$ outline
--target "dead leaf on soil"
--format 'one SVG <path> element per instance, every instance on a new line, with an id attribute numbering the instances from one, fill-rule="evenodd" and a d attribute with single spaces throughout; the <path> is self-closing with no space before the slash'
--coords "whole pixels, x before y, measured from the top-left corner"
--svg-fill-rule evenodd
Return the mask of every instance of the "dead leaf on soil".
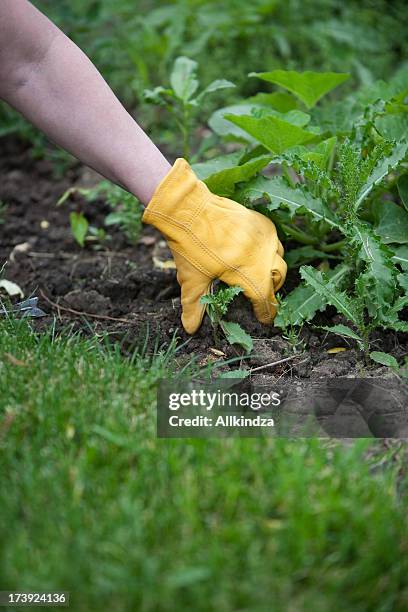
<path id="1" fill-rule="evenodd" d="M 157 239 L 155 236 L 142 236 L 139 240 L 140 243 L 146 246 L 151 246 L 155 244 Z"/>
<path id="2" fill-rule="evenodd" d="M 227 355 L 222 351 L 218 349 L 211 347 L 209 349 L 210 353 L 211 352 L 215 355 L 217 356 L 224 357 Z"/>
<path id="3" fill-rule="evenodd" d="M 214 362 L 217 361 L 217 357 L 214 355 L 205 355 L 203 358 L 198 361 L 198 365 L 202 367 Z"/>
<path id="4" fill-rule="evenodd" d="M 12 263 L 16 262 L 15 261 L 15 257 L 17 253 L 24 253 L 28 252 L 31 248 L 31 244 L 29 242 L 26 242 L 15 245 L 15 246 L 11 252 L 9 258 Z"/>
<path id="5" fill-rule="evenodd" d="M 3 280 L 0 280 L 0 289 L 4 289 L 5 292 L 10 296 L 20 296 L 22 299 L 24 296 L 24 294 L 22 290 L 17 284 L 12 282 L 5 279 L 1 279 Z"/>
<path id="6" fill-rule="evenodd" d="M 154 256 L 153 259 L 153 263 L 155 268 L 163 270 L 170 269 L 176 269 L 176 265 L 174 260 L 172 259 L 167 260 L 163 261 L 159 260 L 158 258 Z"/>

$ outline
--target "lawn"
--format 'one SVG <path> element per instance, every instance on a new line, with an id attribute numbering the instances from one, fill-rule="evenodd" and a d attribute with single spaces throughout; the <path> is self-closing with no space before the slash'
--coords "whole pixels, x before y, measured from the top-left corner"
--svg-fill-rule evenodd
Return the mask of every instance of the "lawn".
<path id="1" fill-rule="evenodd" d="M 3 321 L 0 328 L 0 408 L 2 589 L 57 589 L 70 591 L 72 610 L 249 610 L 292 610 L 403 611 L 407 605 L 407 529 L 405 508 L 407 485 L 403 445 L 362 439 L 351 443 L 317 440 L 230 439 L 222 440 L 160 440 L 156 438 L 155 392 L 158 379 L 170 375 L 178 365 L 174 347 L 150 357 L 140 349 L 127 358 L 101 338 L 84 339 L 74 335 L 33 334 L 26 322 Z"/>

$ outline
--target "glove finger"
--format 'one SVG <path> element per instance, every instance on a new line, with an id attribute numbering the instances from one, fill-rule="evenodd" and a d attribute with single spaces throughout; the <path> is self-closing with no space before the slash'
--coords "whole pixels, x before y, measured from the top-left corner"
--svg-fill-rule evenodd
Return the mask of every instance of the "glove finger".
<path id="1" fill-rule="evenodd" d="M 212 279 L 198 270 L 187 260 L 182 255 L 173 252 L 174 257 L 177 269 L 177 279 L 181 288 L 182 322 L 185 331 L 189 334 L 194 334 L 201 325 L 205 310 L 205 305 L 200 303 L 200 298 L 207 293 L 208 293 L 211 285 Z"/>
<path id="2" fill-rule="evenodd" d="M 244 291 L 244 295 L 251 301 L 256 318 L 263 324 L 268 324 L 272 322 L 276 315 L 277 311 L 276 307 L 277 303 L 274 292 L 274 284 L 272 274 L 266 276 L 261 287 L 257 282 L 257 284 L 243 280 L 242 277 L 239 281 L 235 280 L 232 282 L 225 281 L 229 284 L 233 284 L 240 285 Z M 253 278 L 249 270 L 245 276 L 248 278 Z"/>
<path id="3" fill-rule="evenodd" d="M 274 292 L 277 292 L 282 286 L 285 280 L 287 272 L 287 265 L 280 254 L 278 248 L 278 253 L 274 257 L 272 265 L 272 273 L 271 271 L 273 282 Z M 281 244 L 281 246 L 283 252 L 283 248 Z"/>
<path id="4" fill-rule="evenodd" d="M 238 281 L 235 271 L 233 275 L 228 273 L 221 276 L 221 279 L 231 285 L 239 285 L 243 288 L 245 296 L 251 300 L 256 318 L 263 324 L 268 324 L 272 322 L 277 313 L 277 301 L 274 293 L 282 286 L 285 280 L 287 271 L 287 264 L 277 252 L 273 258 L 272 264 L 269 275 L 267 271 L 261 279 L 258 274 L 254 274 L 253 268 L 240 268 L 245 278 L 241 277 Z M 254 281 L 258 275 L 258 282 Z"/>

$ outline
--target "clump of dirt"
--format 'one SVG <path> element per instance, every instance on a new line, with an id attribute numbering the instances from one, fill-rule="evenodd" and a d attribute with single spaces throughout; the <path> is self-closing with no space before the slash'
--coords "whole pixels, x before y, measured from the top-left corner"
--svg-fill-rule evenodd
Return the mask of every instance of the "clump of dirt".
<path id="1" fill-rule="evenodd" d="M 220 351 L 227 359 L 240 356 L 241 350 L 222 341 L 215 354 L 212 330 L 207 319 L 195 336 L 190 337 L 183 331 L 180 320 L 180 293 L 175 270 L 165 264 L 172 258 L 160 234 L 146 226 L 138 245 L 130 245 L 122 231 L 109 227 L 109 239 L 99 244 L 91 243 L 80 249 L 70 231 L 69 216 L 70 211 L 83 211 L 91 225 L 101 229 L 110 209 L 101 199 L 89 205 L 77 194 L 60 207 L 55 206 L 58 199 L 69 187 L 81 185 L 89 171 L 78 165 L 70 169 L 62 179 L 55 179 L 50 161 L 32 159 L 29 149 L 18 140 L 6 138 L 1 140 L 0 167 L 0 198 L 7 206 L 0 232 L 0 268 L 7 261 L 3 276 L 21 286 L 26 296 L 39 296 L 39 307 L 47 313 L 47 317 L 32 321 L 33 328 L 44 330 L 56 321 L 57 330 L 63 330 L 67 324 L 85 334 L 109 332 L 109 337 L 122 343 L 123 350 L 128 350 L 149 331 L 152 342 L 158 333 L 163 343 L 167 343 L 176 335 L 184 345 L 179 354 L 186 358 L 194 352 L 201 363 L 220 357 Z M 272 369 L 258 370 L 257 379 L 286 377 L 296 378 L 352 376 L 360 375 L 365 366 L 354 346 L 335 336 L 305 326 L 301 338 L 307 346 L 306 353 L 283 362 Z M 291 356 L 289 347 L 280 330 L 272 326 L 266 327 L 257 322 L 248 301 L 241 295 L 236 298 L 229 319 L 238 321 L 254 338 L 254 353 L 242 363 L 259 368 Z M 376 348 L 390 352 L 398 358 L 408 352 L 407 338 L 401 334 L 378 332 L 375 339 Z M 325 324 L 331 324 L 339 318 L 331 308 L 323 315 Z M 347 348 L 345 352 L 332 355 L 326 352 L 334 346 Z M 296 273 L 289 273 L 287 286 L 291 287 L 296 280 Z M 239 360 L 226 367 L 236 368 Z M 374 373 L 385 371 L 378 367 Z"/>

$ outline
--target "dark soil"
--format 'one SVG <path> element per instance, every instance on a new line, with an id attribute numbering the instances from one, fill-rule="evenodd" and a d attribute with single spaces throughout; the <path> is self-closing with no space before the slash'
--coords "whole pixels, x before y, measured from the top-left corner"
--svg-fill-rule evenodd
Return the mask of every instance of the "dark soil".
<path id="1" fill-rule="evenodd" d="M 39 296 L 39 308 L 48 313 L 46 317 L 31 320 L 33 328 L 41 331 L 55 324 L 58 331 L 68 326 L 85 334 L 108 332 L 110 338 L 121 342 L 124 351 L 128 351 L 144 338 L 148 328 L 152 345 L 158 334 L 162 344 L 168 344 L 176 333 L 181 342 L 188 341 L 179 352 L 181 362 L 194 353 L 201 364 L 220 358 L 219 350 L 229 359 L 241 355 L 240 349 L 230 346 L 224 341 L 215 347 L 211 327 L 206 320 L 195 337 L 189 337 L 181 327 L 179 290 L 174 269 L 158 267 L 157 263 L 171 260 L 170 253 L 160 235 L 149 227 L 145 227 L 138 245 L 131 245 L 120 230 L 109 228 L 110 239 L 102 243 L 92 242 L 80 249 L 70 232 L 69 211 L 83 211 L 92 226 L 103 229 L 105 216 L 112 210 L 102 200 L 89 205 L 77 194 L 60 207 L 56 207 L 57 200 L 68 187 L 93 184 L 99 178 L 81 165 L 67 171 L 64 179 L 55 179 L 51 162 L 44 160 L 33 160 L 26 145 L 14 139 L 7 138 L 0 141 L 0 198 L 7 206 L 0 230 L 0 268 L 6 262 L 3 277 L 18 284 L 26 296 Z M 361 356 L 352 343 L 308 326 L 301 333 L 306 346 L 306 353 L 271 369 L 266 368 L 255 375 L 259 382 L 285 377 L 309 378 L 369 375 L 376 376 L 386 373 L 386 368 L 374 367 L 367 369 Z M 258 324 L 246 299 L 239 295 L 230 318 L 238 321 L 254 337 L 254 355 L 243 362 L 253 367 L 265 365 L 289 356 L 290 350 L 279 329 Z M 400 358 L 408 352 L 407 335 L 378 332 L 373 337 L 373 349 L 389 352 Z M 321 320 L 322 324 L 338 323 L 341 319 L 329 308 Z M 293 286 L 297 273 L 289 273 L 287 287 Z M 327 352 L 334 347 L 345 347 L 346 351 L 333 354 Z M 226 367 L 237 368 L 238 360 Z"/>

